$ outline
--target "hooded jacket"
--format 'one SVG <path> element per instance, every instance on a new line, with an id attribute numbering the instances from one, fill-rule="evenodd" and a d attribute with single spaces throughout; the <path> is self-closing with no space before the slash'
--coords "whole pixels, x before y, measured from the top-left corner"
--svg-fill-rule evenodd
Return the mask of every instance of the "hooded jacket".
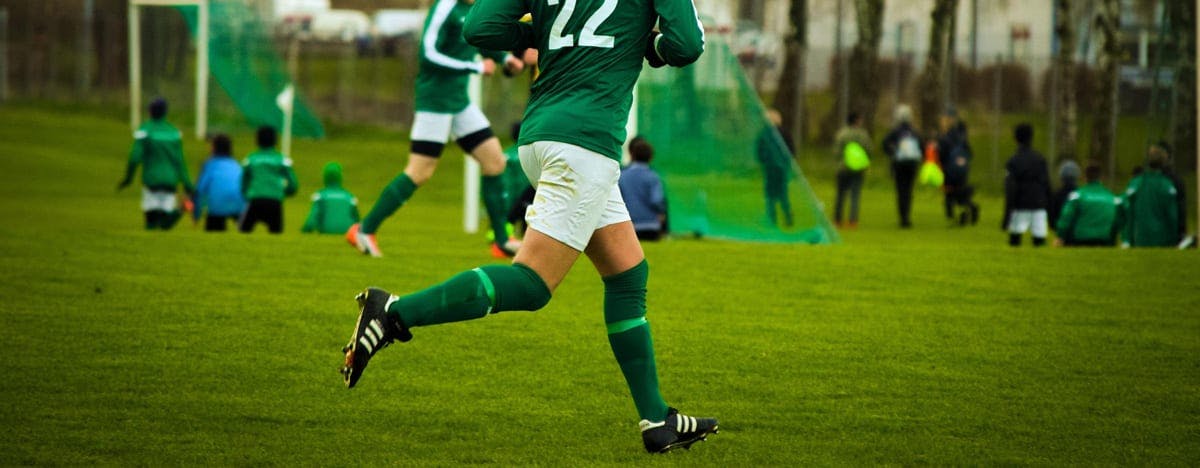
<path id="1" fill-rule="evenodd" d="M 324 234 L 343 234 L 355 223 L 360 219 L 357 204 L 357 199 L 349 192 L 342 187 L 343 174 L 341 166 L 335 162 L 327 163 L 323 170 L 324 188 L 312 195 L 312 206 L 307 219 L 302 228 L 302 232 L 316 232 Z"/>

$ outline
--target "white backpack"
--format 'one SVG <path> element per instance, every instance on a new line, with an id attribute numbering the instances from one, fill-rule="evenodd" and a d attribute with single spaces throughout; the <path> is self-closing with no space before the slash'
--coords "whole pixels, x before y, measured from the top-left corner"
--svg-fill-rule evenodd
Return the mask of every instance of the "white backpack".
<path id="1" fill-rule="evenodd" d="M 896 161 L 904 162 L 909 161 L 918 161 L 922 159 L 922 153 L 918 139 L 911 133 L 906 133 L 900 140 L 895 155 Z"/>

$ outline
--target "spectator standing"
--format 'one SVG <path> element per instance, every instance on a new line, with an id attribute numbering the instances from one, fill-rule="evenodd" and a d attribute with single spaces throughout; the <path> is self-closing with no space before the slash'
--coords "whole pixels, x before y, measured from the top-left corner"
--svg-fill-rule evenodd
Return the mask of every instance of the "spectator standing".
<path id="1" fill-rule="evenodd" d="M 922 161 L 923 154 L 920 136 L 911 125 L 912 113 L 911 109 L 908 105 L 900 104 L 895 111 L 895 126 L 885 137 L 882 143 L 883 152 L 891 158 L 892 174 L 895 186 L 900 224 L 901 228 L 911 228 L 911 206 L 914 186 L 918 169 Z"/>
<path id="2" fill-rule="evenodd" d="M 241 191 L 242 167 L 232 156 L 232 142 L 226 134 L 218 134 L 211 140 L 212 154 L 204 163 L 197 181 L 193 217 L 198 221 L 202 212 L 206 212 L 205 223 L 205 230 L 209 232 L 224 232 L 229 221 L 236 223 L 246 204 Z"/>
<path id="3" fill-rule="evenodd" d="M 973 187 L 969 183 L 970 164 L 973 156 L 969 143 L 966 125 L 960 120 L 956 110 L 952 107 L 946 109 L 939 121 L 941 133 L 937 145 L 939 162 L 944 174 L 944 205 L 946 217 L 951 220 L 955 219 L 955 207 L 961 207 L 965 210 L 958 215 L 960 225 L 977 223 L 979 216 L 979 206 L 973 202 Z"/>
<path id="4" fill-rule="evenodd" d="M 1018 146 L 1016 153 L 1007 161 L 1005 183 L 1006 205 L 1012 212 L 1005 217 L 1009 219 L 1008 229 L 1010 246 L 1019 246 L 1024 232 L 1031 232 L 1034 247 L 1044 246 L 1048 232 L 1048 219 L 1047 208 L 1050 197 L 1050 187 L 1047 163 L 1044 157 L 1031 147 L 1033 136 L 1033 129 L 1027 122 L 1015 126 L 1014 136 Z"/>
<path id="5" fill-rule="evenodd" d="M 836 133 L 834 148 L 839 159 L 839 169 L 837 173 L 837 193 L 835 207 L 835 224 L 840 227 L 857 228 L 861 192 L 866 170 L 869 165 L 869 153 L 865 152 L 870 145 L 870 137 L 867 131 L 862 127 L 862 116 L 856 112 L 851 112 L 847 118 L 847 124 Z M 843 224 L 843 209 L 847 197 L 850 201 L 849 216 L 849 224 Z"/>
<path id="6" fill-rule="evenodd" d="M 782 128 L 782 116 L 776 109 L 767 110 L 768 125 L 759 133 L 755 143 L 756 157 L 763 170 L 767 218 L 772 225 L 778 225 L 776 208 L 777 204 L 784 217 L 784 224 L 789 227 L 793 225 L 793 214 L 788 193 L 788 183 L 792 173 L 792 162 L 794 147 L 790 138 Z"/>

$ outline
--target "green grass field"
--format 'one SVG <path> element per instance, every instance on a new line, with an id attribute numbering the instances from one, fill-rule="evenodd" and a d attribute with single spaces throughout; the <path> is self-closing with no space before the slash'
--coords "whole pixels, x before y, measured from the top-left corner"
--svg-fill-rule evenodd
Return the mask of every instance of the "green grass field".
<path id="1" fill-rule="evenodd" d="M 407 292 L 490 260 L 483 236 L 461 234 L 461 158 L 449 153 L 443 172 L 379 232 L 386 259 L 357 256 L 339 238 L 298 234 L 323 162 L 336 159 L 345 165 L 348 185 L 368 207 L 384 183 L 402 166 L 406 146 L 395 133 L 335 127 L 326 142 L 299 141 L 295 148 L 302 195 L 286 203 L 286 235 L 206 234 L 185 223 L 169 233 L 142 232 L 138 189 L 114 193 L 128 151 L 129 132 L 120 109 L 48 109 L 25 105 L 0 106 L 0 295 L 0 336 L 0 465 L 448 465 L 481 464 L 573 466 L 642 463 L 669 465 L 1198 465 L 1200 459 L 1200 262 L 1195 250 L 1010 249 L 999 229 L 999 200 L 983 195 L 984 219 L 976 228 L 949 228 L 940 217 L 940 197 L 927 191 L 918 195 L 915 230 L 896 230 L 889 184 L 873 181 L 865 192 L 863 225 L 832 247 L 676 240 L 645 246 L 652 270 L 649 304 L 665 398 L 688 413 L 720 417 L 722 432 L 690 451 L 652 457 L 642 453 L 634 409 L 606 342 L 600 303 L 602 285 L 584 259 L 543 311 L 496 314 L 478 322 L 417 329 L 415 340 L 380 353 L 356 390 L 346 391 L 337 370 L 357 312 L 352 296 L 366 284 Z M 198 168 L 204 146 L 188 141 L 190 163 Z M 827 205 L 832 191 L 824 178 L 813 183 Z M 235 150 L 244 155 L 252 137 L 237 134 Z"/>

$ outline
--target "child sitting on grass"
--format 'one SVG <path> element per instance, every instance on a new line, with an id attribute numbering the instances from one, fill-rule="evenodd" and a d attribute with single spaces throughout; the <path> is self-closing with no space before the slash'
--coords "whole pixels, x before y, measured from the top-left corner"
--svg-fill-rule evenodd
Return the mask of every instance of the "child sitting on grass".
<path id="1" fill-rule="evenodd" d="M 324 167 L 323 174 L 325 187 L 313 194 L 311 210 L 305 223 L 302 228 L 302 232 L 306 233 L 315 232 L 323 234 L 343 234 L 354 224 L 360 220 L 357 200 L 354 195 L 342 187 L 343 175 L 341 166 L 336 162 L 329 162 Z"/>

